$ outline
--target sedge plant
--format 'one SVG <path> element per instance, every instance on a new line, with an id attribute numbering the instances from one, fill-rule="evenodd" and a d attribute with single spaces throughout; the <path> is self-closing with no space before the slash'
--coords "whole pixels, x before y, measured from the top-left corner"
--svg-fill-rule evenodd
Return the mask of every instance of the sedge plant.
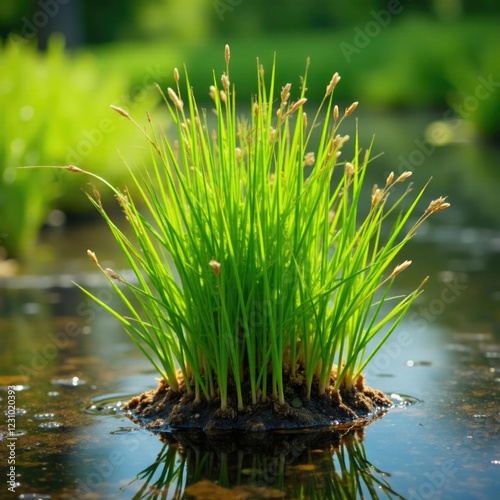
<path id="1" fill-rule="evenodd" d="M 391 291 L 396 278 L 410 263 L 396 258 L 419 226 L 432 214 L 449 206 L 443 197 L 433 201 L 418 218 L 414 213 L 425 189 L 408 199 L 409 188 L 391 196 L 395 186 L 405 184 L 411 172 L 387 176 L 384 185 L 366 193 L 365 178 L 372 148 L 362 151 L 356 133 L 351 161 L 339 160 L 348 138 L 338 132 L 343 121 L 356 110 L 355 102 L 342 113 L 332 99 L 340 76 L 335 74 L 327 86 L 324 96 L 312 119 L 305 111 L 307 70 L 296 98 L 292 101 L 290 83 L 277 90 L 274 64 L 269 76 L 257 63 L 257 92 L 250 106 L 250 113 L 239 120 L 236 113 L 236 91 L 230 80 L 230 50 L 225 46 L 226 69 L 220 81 L 215 77 L 210 90 L 214 111 L 199 108 L 186 71 L 184 86 L 177 69 L 173 70 L 176 89 L 169 88 L 163 96 L 177 135 L 174 140 L 156 131 L 150 120 L 147 128 L 140 128 L 151 148 L 151 164 L 140 175 L 131 170 L 136 196 L 118 189 L 94 173 L 84 172 L 111 188 L 130 225 L 129 237 L 103 208 L 97 189 L 90 198 L 109 226 L 135 276 L 133 280 L 101 266 L 94 252 L 87 253 L 106 276 L 126 309 L 114 309 L 87 290 L 87 294 L 118 319 L 173 392 L 184 391 L 197 401 L 220 401 L 220 410 L 237 409 L 271 400 L 284 404 L 286 383 L 302 384 L 306 398 L 320 397 L 329 391 L 357 388 L 364 368 L 387 340 L 421 291 L 421 286 L 407 295 L 394 297 Z M 114 110 L 137 125 L 133 118 L 119 107 Z M 368 199 L 369 210 L 360 210 L 364 199 Z M 85 172 L 78 167 L 67 166 L 70 171 Z"/>

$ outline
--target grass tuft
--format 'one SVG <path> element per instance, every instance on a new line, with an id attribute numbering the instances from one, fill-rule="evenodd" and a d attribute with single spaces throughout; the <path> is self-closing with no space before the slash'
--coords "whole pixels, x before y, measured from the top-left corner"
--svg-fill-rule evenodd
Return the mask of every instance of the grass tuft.
<path id="1" fill-rule="evenodd" d="M 425 188 L 409 199 L 410 186 L 403 193 L 395 187 L 406 182 L 411 172 L 388 176 L 384 185 L 366 193 L 365 180 L 372 147 L 362 151 L 356 133 L 350 153 L 345 153 L 349 137 L 339 134 L 342 121 L 356 110 L 356 101 L 341 114 L 333 99 L 340 75 L 334 74 L 311 120 L 305 110 L 307 69 L 297 92 L 288 84 L 278 89 L 274 64 L 269 75 L 257 61 L 257 89 L 248 114 L 239 120 L 236 114 L 236 90 L 230 78 L 230 50 L 225 48 L 226 69 L 220 80 L 214 76 L 210 91 L 215 113 L 199 108 L 186 71 L 183 86 L 177 68 L 174 72 L 175 86 L 162 95 L 176 130 L 176 140 L 170 140 L 149 123 L 147 130 L 139 127 L 151 146 L 151 166 L 140 174 L 131 170 L 137 199 L 95 175 L 113 191 L 133 232 L 128 238 L 104 210 L 96 193 L 89 197 L 108 224 L 135 275 L 134 283 L 110 269 L 103 269 L 94 253 L 88 254 L 108 279 L 128 311 L 123 315 L 86 290 L 87 294 L 116 317 L 173 391 L 185 390 L 197 401 L 220 398 L 220 410 L 273 400 L 284 403 L 286 379 L 302 380 L 308 398 L 324 395 L 329 389 L 352 388 L 362 382 L 362 371 L 389 337 L 422 290 L 421 285 L 408 295 L 395 297 L 390 294 L 396 278 L 412 261 L 398 261 L 398 255 L 420 225 L 432 214 L 449 206 L 442 197 L 432 202 L 420 217 L 414 215 Z M 230 387 L 238 394 L 235 402 L 227 401 Z M 349 156 L 349 161 L 340 161 L 340 154 Z M 250 387 L 250 394 L 243 394 L 243 387 Z"/>

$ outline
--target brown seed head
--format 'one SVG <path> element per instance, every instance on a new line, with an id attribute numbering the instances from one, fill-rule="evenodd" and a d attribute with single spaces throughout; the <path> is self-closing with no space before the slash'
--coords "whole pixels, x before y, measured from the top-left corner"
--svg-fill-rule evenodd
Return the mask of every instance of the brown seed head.
<path id="1" fill-rule="evenodd" d="M 403 262 L 403 263 L 396 266 L 389 277 L 389 279 L 394 277 L 402 272 L 408 267 L 411 265 L 412 261 L 408 260 L 407 260 Z"/>
<path id="2" fill-rule="evenodd" d="M 391 172 L 388 176 L 386 180 L 386 186 L 389 186 L 392 182 L 394 178 L 394 172 L 391 171 Z"/>
<path id="3" fill-rule="evenodd" d="M 97 258 L 95 253 L 90 250 L 87 250 L 87 254 L 91 260 L 92 260 L 94 264 L 100 268 L 100 265 Z"/>
<path id="4" fill-rule="evenodd" d="M 372 194 L 372 198 L 371 202 L 372 206 L 376 206 L 381 200 L 383 196 L 383 190 L 378 188 L 375 188 Z"/>
<path id="5" fill-rule="evenodd" d="M 308 152 L 304 157 L 303 165 L 306 166 L 310 166 L 314 165 L 315 160 L 315 156 L 314 152 Z"/>
<path id="6" fill-rule="evenodd" d="M 226 44 L 225 47 L 225 61 L 227 67 L 229 65 L 230 57 L 230 48 L 228 44 Z"/>
<path id="7" fill-rule="evenodd" d="M 105 272 L 111 279 L 124 283 L 124 280 L 115 272 L 110 268 L 106 268 L 105 271 Z"/>
<path id="8" fill-rule="evenodd" d="M 337 121 L 339 116 L 339 110 L 338 105 L 335 105 L 333 111 L 333 115 L 334 121 Z"/>
<path id="9" fill-rule="evenodd" d="M 291 83 L 287 83 L 282 89 L 281 94 L 281 104 L 285 105 L 290 96 Z"/>
<path id="10" fill-rule="evenodd" d="M 358 104 L 357 100 L 356 102 L 353 102 L 346 110 L 344 114 L 346 117 L 353 113 L 356 108 L 357 108 Z"/>
<path id="11" fill-rule="evenodd" d="M 98 206 L 102 208 L 101 196 L 100 193 L 96 187 L 92 184 L 90 184 L 92 188 L 93 192 L 93 195 L 95 200 L 98 205 Z"/>
<path id="12" fill-rule="evenodd" d="M 296 111 L 307 102 L 307 98 L 301 98 L 293 104 L 291 108 L 288 112 L 287 115 L 294 113 Z"/>
<path id="13" fill-rule="evenodd" d="M 174 68 L 173 73 L 174 76 L 174 80 L 177 84 L 179 81 L 179 72 L 177 68 Z"/>
<path id="14" fill-rule="evenodd" d="M 438 199 L 431 201 L 431 202 L 425 212 L 426 213 L 436 213 L 449 207 L 451 203 L 445 202 L 446 198 L 447 197 L 439 197 Z"/>
<path id="15" fill-rule="evenodd" d="M 227 103 L 227 98 L 226 93 L 222 90 L 220 90 L 220 93 L 219 93 L 221 101 L 224 103 Z"/>
<path id="16" fill-rule="evenodd" d="M 354 173 L 354 166 L 352 163 L 348 162 L 346 162 L 345 167 L 345 173 L 348 177 L 349 179 Z"/>
<path id="17" fill-rule="evenodd" d="M 218 276 L 220 275 L 221 265 L 217 260 L 213 259 L 211 259 L 209 263 L 210 267 L 212 267 L 213 271 L 216 276 Z"/>
<path id="18" fill-rule="evenodd" d="M 80 169 L 80 168 L 73 165 L 69 165 L 65 167 L 63 167 L 67 170 L 71 172 L 78 173 L 84 173 L 84 170 Z"/>
<path id="19" fill-rule="evenodd" d="M 128 119 L 131 119 L 130 115 L 123 109 L 119 107 L 114 105 L 110 105 L 111 108 L 118 113 Z"/>
<path id="20" fill-rule="evenodd" d="M 340 80 L 341 78 L 338 73 L 337 71 L 333 76 L 330 82 L 326 88 L 326 96 L 330 95 L 333 91 L 335 87 Z"/>
<path id="21" fill-rule="evenodd" d="M 211 99 L 215 102 L 216 96 L 216 90 L 214 85 L 211 85 L 209 88 L 209 95 Z"/>
<path id="22" fill-rule="evenodd" d="M 412 175 L 412 172 L 410 171 L 406 171 L 399 175 L 395 182 L 396 183 L 402 182 L 408 178 Z"/>
<path id="23" fill-rule="evenodd" d="M 303 128 L 306 129 L 307 127 L 307 122 L 308 124 L 307 117 L 307 113 L 305 112 L 304 111 L 302 115 L 303 123 Z"/>
<path id="24" fill-rule="evenodd" d="M 225 73 L 224 73 L 221 78 L 222 85 L 226 92 L 227 91 L 228 91 L 230 86 L 230 82 L 229 79 Z"/>
<path id="25" fill-rule="evenodd" d="M 169 87 L 167 90 L 169 96 L 172 101 L 176 107 L 180 110 L 182 110 L 183 106 L 183 102 L 179 98 L 173 89 Z"/>
<path id="26" fill-rule="evenodd" d="M 274 127 L 270 127 L 270 131 L 269 136 L 270 143 L 272 143 L 276 138 L 276 129 Z"/>

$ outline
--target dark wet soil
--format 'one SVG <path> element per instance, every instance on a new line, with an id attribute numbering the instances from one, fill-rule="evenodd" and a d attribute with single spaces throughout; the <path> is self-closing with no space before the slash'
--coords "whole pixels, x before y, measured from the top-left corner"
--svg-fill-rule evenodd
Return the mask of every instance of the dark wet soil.
<path id="1" fill-rule="evenodd" d="M 343 386 L 338 391 L 331 389 L 321 396 L 314 396 L 308 400 L 304 397 L 304 386 L 292 382 L 289 378 L 285 379 L 285 404 L 269 399 L 252 406 L 247 400 L 243 410 L 238 411 L 232 406 L 221 412 L 219 399 L 195 401 L 193 396 L 182 390 L 175 392 L 162 380 L 156 389 L 145 392 L 126 403 L 123 408 L 133 420 L 152 430 L 159 431 L 176 430 L 202 430 L 207 432 L 228 431 L 259 431 L 300 429 L 337 426 L 345 423 L 362 425 L 393 405 L 384 393 L 366 386 L 362 375 L 350 390 Z M 236 401 L 235 394 L 230 394 L 229 400 Z M 317 394 L 317 388 L 314 383 L 312 394 Z M 335 382 L 332 373 L 332 387 Z"/>

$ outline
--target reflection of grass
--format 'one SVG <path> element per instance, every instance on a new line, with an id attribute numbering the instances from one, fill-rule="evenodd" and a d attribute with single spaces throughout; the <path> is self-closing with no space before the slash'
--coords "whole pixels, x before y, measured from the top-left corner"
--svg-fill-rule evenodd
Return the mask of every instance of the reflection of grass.
<path id="1" fill-rule="evenodd" d="M 168 107 L 179 138 L 173 142 L 141 129 L 152 146 L 153 164 L 135 183 L 149 214 L 140 213 L 132 197 L 108 185 L 115 194 L 135 234 L 136 242 L 129 241 L 104 211 L 97 191 L 92 201 L 108 223 L 136 276 L 139 285 L 126 281 L 112 270 L 101 268 L 93 252 L 88 253 L 105 274 L 128 309 L 130 317 L 93 298 L 118 318 L 173 391 L 186 391 L 197 402 L 219 399 L 222 411 L 273 400 L 285 404 L 285 384 L 289 381 L 304 388 L 305 398 L 362 385 L 361 372 L 402 318 L 421 289 L 401 298 L 389 296 L 394 279 L 410 262 L 394 266 L 395 258 L 417 228 L 429 215 L 449 206 L 442 198 L 433 201 L 407 233 L 407 224 L 424 190 L 395 219 L 388 236 L 383 236 L 388 215 L 400 209 L 408 190 L 398 197 L 394 192 L 395 186 L 404 183 L 411 173 L 388 176 L 383 187 L 373 189 L 368 213 L 360 214 L 359 203 L 366 194 L 363 185 L 371 150 L 362 153 L 356 137 L 352 161 L 339 165 L 338 159 L 348 138 L 337 133 L 343 120 L 355 110 L 357 102 L 341 113 L 333 103 L 333 91 L 339 79 L 337 73 L 331 79 L 318 112 L 310 120 L 304 112 L 306 76 L 296 102 L 290 102 L 290 84 L 283 87 L 276 102 L 274 66 L 267 80 L 260 66 L 258 92 L 247 120 L 237 121 L 235 93 L 229 81 L 229 49 L 226 45 L 226 72 L 218 89 L 216 81 L 211 90 L 216 112 L 216 132 L 209 130 L 205 111 L 199 110 L 189 81 L 184 96 L 175 70 L 177 90 L 168 89 Z M 380 331 L 386 334 L 371 351 L 365 352 L 366 346 Z M 314 129 L 319 129 L 319 144 L 313 151 L 309 139 Z M 123 291 L 123 286 L 134 295 L 142 308 L 136 308 Z M 229 402 L 228 393 L 234 387 L 237 401 Z M 336 380 L 331 382 L 332 367 L 336 366 Z M 131 121 L 130 115 L 117 107 L 118 112 Z M 182 386 L 176 367 L 182 371 Z M 386 202 L 392 192 L 393 204 Z M 335 172 L 336 183 L 330 187 Z"/>
<path id="2" fill-rule="evenodd" d="M 164 446 L 154 463 L 138 474 L 136 479 L 123 490 L 133 487 L 139 488 L 133 499 L 188 498 L 246 498 L 305 498 L 310 499 L 403 498 L 390 487 L 387 474 L 373 466 L 368 459 L 362 442 L 363 432 L 350 432 L 343 436 L 334 433 L 318 434 L 302 434 L 293 436 L 268 435 L 257 438 L 254 446 L 237 443 L 230 445 L 225 441 L 213 441 L 209 444 L 183 442 L 181 448 L 170 436 L 166 436 L 171 443 Z M 273 444 L 262 445 L 267 440 Z"/>
<path id="3" fill-rule="evenodd" d="M 29 165 L 77 163 L 99 168 L 116 181 L 123 178 L 123 168 L 116 169 L 116 148 L 127 146 L 128 129 L 116 121 L 109 110 L 109 104 L 119 101 L 126 107 L 127 84 L 123 77 L 102 78 L 92 61 L 87 57 L 72 58 L 64 54 L 63 40 L 52 38 L 47 55 L 40 54 L 30 45 L 15 46 L 8 43 L 0 48 L 0 210 L 0 246 L 4 246 L 10 256 L 19 257 L 28 253 L 51 207 L 75 210 L 75 192 L 81 185 L 78 178 L 54 180 L 53 171 L 41 170 L 26 172 L 15 168 Z M 149 96 L 143 104 L 153 102 Z"/>

